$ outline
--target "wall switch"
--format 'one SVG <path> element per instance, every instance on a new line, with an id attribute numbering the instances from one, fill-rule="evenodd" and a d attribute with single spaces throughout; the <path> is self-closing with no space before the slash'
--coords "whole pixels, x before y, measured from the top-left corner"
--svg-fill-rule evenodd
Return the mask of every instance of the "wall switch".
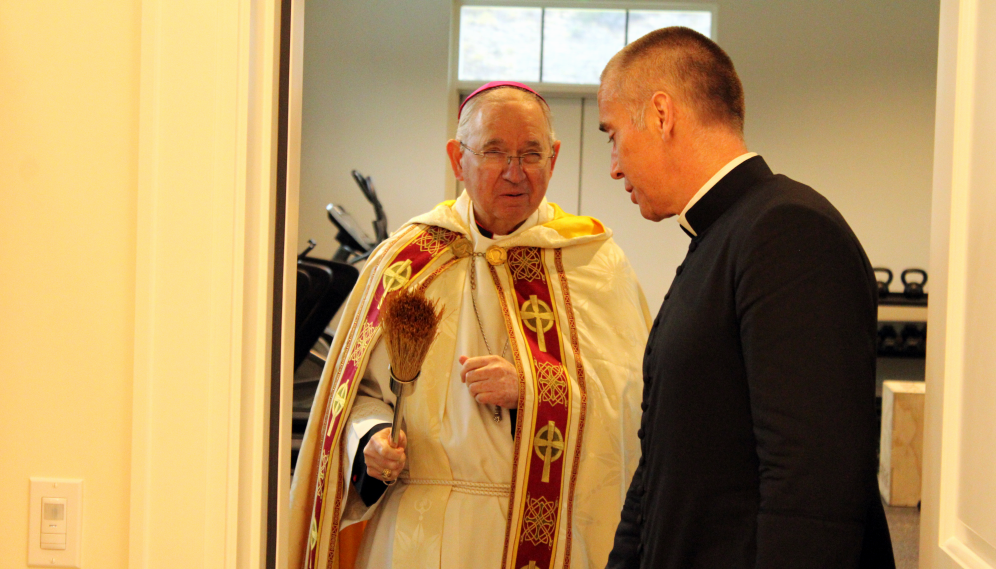
<path id="1" fill-rule="evenodd" d="M 82 480 L 75 479 L 30 478 L 29 542 L 28 559 L 28 566 L 81 568 Z"/>
<path id="2" fill-rule="evenodd" d="M 68 500 L 64 498 L 42 497 L 41 549 L 66 549 L 67 535 L 66 508 Z"/>

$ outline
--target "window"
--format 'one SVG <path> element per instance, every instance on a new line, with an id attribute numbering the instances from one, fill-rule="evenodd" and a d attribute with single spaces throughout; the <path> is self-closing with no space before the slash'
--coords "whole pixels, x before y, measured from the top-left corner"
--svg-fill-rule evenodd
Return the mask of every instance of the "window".
<path id="1" fill-rule="evenodd" d="M 460 11 L 458 79 L 462 81 L 514 80 L 523 82 L 595 85 L 604 66 L 612 56 L 628 43 L 655 29 L 677 25 L 686 26 L 713 38 L 714 10 L 707 7 L 646 9 L 647 4 L 640 4 L 640 8 L 617 8 L 618 4 L 585 2 L 584 7 L 567 7 L 574 3 L 550 2 L 545 5 L 502 5 L 464 4 Z"/>

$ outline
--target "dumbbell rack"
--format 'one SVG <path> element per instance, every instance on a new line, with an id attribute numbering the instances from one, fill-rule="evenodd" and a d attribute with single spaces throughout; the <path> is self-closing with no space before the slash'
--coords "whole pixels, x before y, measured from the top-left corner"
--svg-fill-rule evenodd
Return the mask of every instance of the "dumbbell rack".
<path id="1" fill-rule="evenodd" d="M 927 296 L 912 300 L 897 294 L 891 294 L 879 300 L 878 315 L 878 356 L 893 358 L 924 358 L 926 349 Z"/>

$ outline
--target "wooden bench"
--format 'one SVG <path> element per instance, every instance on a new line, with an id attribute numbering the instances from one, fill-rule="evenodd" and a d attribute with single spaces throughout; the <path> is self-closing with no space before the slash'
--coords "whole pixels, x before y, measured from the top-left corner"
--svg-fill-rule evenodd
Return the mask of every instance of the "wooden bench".
<path id="1" fill-rule="evenodd" d="M 891 506 L 915 506 L 920 502 L 923 447 L 924 406 L 925 383 L 921 381 L 902 381 L 888 380 L 883 383 L 882 418 L 880 448 L 880 462 L 878 478 L 880 491 L 887 504 Z"/>

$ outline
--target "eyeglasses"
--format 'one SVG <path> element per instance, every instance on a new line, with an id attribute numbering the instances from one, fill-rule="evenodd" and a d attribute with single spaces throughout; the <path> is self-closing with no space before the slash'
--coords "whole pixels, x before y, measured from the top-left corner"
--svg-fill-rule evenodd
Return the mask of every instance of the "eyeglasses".
<path id="1" fill-rule="evenodd" d="M 490 167 L 506 169 L 511 163 L 513 159 L 517 159 L 519 163 L 520 168 L 524 170 L 537 170 L 545 167 L 548 161 L 556 155 L 555 153 L 547 155 L 537 152 L 530 152 L 519 155 L 513 155 L 505 152 L 497 151 L 488 151 L 480 152 L 472 149 L 462 142 L 460 142 L 461 147 L 475 155 L 482 158 L 485 165 Z"/>

